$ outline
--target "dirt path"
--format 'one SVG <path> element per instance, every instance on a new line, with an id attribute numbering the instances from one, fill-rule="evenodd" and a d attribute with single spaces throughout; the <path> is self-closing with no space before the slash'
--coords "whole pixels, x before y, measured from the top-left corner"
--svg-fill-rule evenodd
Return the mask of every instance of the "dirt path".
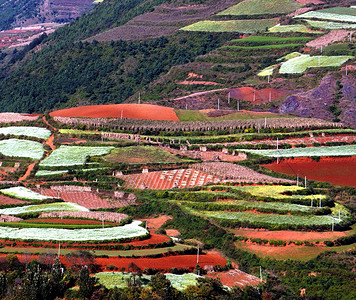
<path id="1" fill-rule="evenodd" d="M 42 118 L 44 122 L 48 127 L 54 129 L 52 130 L 57 131 L 57 129 L 50 124 L 46 119 L 44 115 L 43 118 Z"/>
<path id="2" fill-rule="evenodd" d="M 173 99 L 173 101 L 182 100 L 193 97 L 200 96 L 208 94 L 213 93 L 220 91 L 225 91 L 229 90 L 225 88 L 223 89 L 218 89 L 206 91 L 194 93 L 193 94 L 189 94 L 189 95 L 178 98 Z"/>
<path id="3" fill-rule="evenodd" d="M 46 144 L 50 146 L 51 150 L 55 150 L 56 148 L 54 144 L 53 145 L 54 138 L 54 134 L 52 134 L 46 142 Z"/>
<path id="4" fill-rule="evenodd" d="M 30 174 L 34 167 L 36 163 L 33 163 L 29 165 L 24 175 L 18 179 L 18 181 L 22 181 L 26 180 L 26 179 Z"/>

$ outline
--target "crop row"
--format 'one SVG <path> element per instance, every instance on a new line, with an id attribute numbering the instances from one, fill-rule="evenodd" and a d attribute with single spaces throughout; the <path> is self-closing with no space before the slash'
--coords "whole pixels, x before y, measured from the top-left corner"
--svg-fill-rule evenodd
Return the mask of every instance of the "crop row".
<path id="1" fill-rule="evenodd" d="M 15 239 L 38 240 L 61 241 L 95 241 L 115 240 L 131 238 L 137 238 L 141 236 L 146 236 L 149 232 L 139 225 L 142 223 L 139 221 L 134 221 L 130 224 L 125 224 L 127 225 L 100 229 L 75 229 L 71 230 L 65 229 L 43 228 L 18 228 L 0 227 L 0 239 Z"/>
<path id="2" fill-rule="evenodd" d="M 48 199 L 53 199 L 53 197 L 45 196 L 44 196 L 29 189 L 21 186 L 15 186 L 17 187 L 12 187 L 0 190 L 0 193 L 17 199 L 35 201 L 40 201 Z"/>
<path id="3" fill-rule="evenodd" d="M 15 207 L 0 209 L 0 214 L 11 215 L 17 215 L 21 214 L 34 213 L 50 211 L 88 211 L 88 209 L 84 207 L 74 203 L 66 202 L 62 202 L 58 203 L 53 203 L 38 205 L 26 205 L 28 206 Z"/>
<path id="4" fill-rule="evenodd" d="M 266 126 L 260 122 L 261 120 L 252 119 L 248 120 L 232 120 L 209 122 L 204 122 L 200 121 L 194 122 L 184 122 L 162 121 L 146 120 L 122 119 L 106 119 L 102 118 L 98 119 L 90 118 L 92 119 L 78 118 L 54 117 L 55 121 L 69 125 L 76 125 L 78 124 L 85 125 L 89 128 L 93 127 L 98 128 L 105 127 L 117 130 L 136 132 L 144 132 L 148 131 L 159 132 L 164 131 L 168 132 L 183 131 L 204 131 L 245 129 L 262 127 L 271 128 L 291 128 L 295 129 L 302 128 L 317 128 L 342 127 L 341 124 L 311 118 L 306 119 L 294 118 L 272 118 L 266 120 Z"/>
<path id="5" fill-rule="evenodd" d="M 40 218 L 56 218 L 61 217 L 80 218 L 98 220 L 103 220 L 105 221 L 119 223 L 129 217 L 125 214 L 118 213 L 112 212 L 108 212 L 76 211 L 66 211 L 60 212 L 56 211 L 58 212 L 42 213 L 41 212 Z"/>

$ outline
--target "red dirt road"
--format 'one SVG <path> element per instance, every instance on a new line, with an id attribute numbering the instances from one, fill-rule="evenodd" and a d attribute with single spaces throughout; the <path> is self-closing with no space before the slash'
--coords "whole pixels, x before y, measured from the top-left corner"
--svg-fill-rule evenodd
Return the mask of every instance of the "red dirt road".
<path id="1" fill-rule="evenodd" d="M 100 118 L 121 118 L 121 113 L 123 118 L 138 119 L 158 120 L 179 121 L 178 117 L 172 108 L 148 104 L 115 104 L 113 105 L 97 105 L 76 107 L 55 111 L 49 114 L 53 117 L 57 116 L 60 117 L 77 117 Z"/>
<path id="2" fill-rule="evenodd" d="M 36 163 L 33 163 L 29 165 L 24 175 L 18 179 L 18 181 L 22 181 L 26 180 L 26 179 L 30 174 L 34 167 Z"/>
<path id="3" fill-rule="evenodd" d="M 272 164 L 262 165 L 263 166 L 274 171 L 294 176 L 297 174 L 301 177 L 307 176 L 308 179 L 331 183 L 336 185 L 356 187 L 356 156 L 351 157 L 329 157 L 331 158 L 323 157 L 318 162 L 309 158 L 304 158 L 284 159 L 277 164 L 276 162 Z"/>

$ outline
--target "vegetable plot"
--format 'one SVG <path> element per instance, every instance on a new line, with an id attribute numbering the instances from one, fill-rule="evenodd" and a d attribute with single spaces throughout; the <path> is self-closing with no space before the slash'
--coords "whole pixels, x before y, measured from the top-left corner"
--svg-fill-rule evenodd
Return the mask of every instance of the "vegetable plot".
<path id="1" fill-rule="evenodd" d="M 19 207 L 14 207 L 10 208 L 0 209 L 0 214 L 10 215 L 14 215 L 26 213 L 44 212 L 53 211 L 88 211 L 90 210 L 86 208 L 77 204 L 68 202 L 61 202 L 59 203 L 54 203 L 39 205 L 31 205 Z"/>
<path id="2" fill-rule="evenodd" d="M 336 21 L 347 22 L 356 23 L 356 8 L 354 7 L 333 7 L 335 8 L 330 8 L 317 11 L 310 11 L 306 13 L 299 15 L 293 18 L 315 19 L 327 20 Z"/>
<path id="3" fill-rule="evenodd" d="M 43 160 L 40 164 L 40 166 L 51 166 L 49 167 L 56 166 L 54 167 L 61 166 L 67 166 L 84 165 L 88 156 L 99 156 L 109 154 L 114 147 L 101 147 L 67 146 L 62 145 L 57 149 L 53 151 L 51 155 Z"/>
<path id="4" fill-rule="evenodd" d="M 6 140 L 0 141 L 0 153 L 1 153 L 6 156 L 13 157 L 21 157 L 30 158 L 36 160 L 40 159 L 43 155 L 44 151 L 43 145 L 37 142 L 33 141 L 22 140 L 16 139 L 8 139 L 10 140 Z"/>
<path id="5" fill-rule="evenodd" d="M 44 196 L 31 190 L 24 187 L 13 187 L 9 188 L 0 190 L 1 193 L 5 195 L 19 199 L 26 200 L 38 200 L 53 199 L 53 197 L 48 196 Z"/>
<path id="6" fill-rule="evenodd" d="M 13 126 L 9 127 L 4 127 L 0 128 L 0 134 L 8 135 L 23 136 L 34 137 L 47 140 L 50 137 L 51 133 L 48 129 L 39 127 L 34 127 L 16 126 Z"/>
<path id="7" fill-rule="evenodd" d="M 115 240 L 129 238 L 136 238 L 147 235 L 148 231 L 139 225 L 143 222 L 134 220 L 131 224 L 127 224 L 123 226 L 95 229 L 75 229 L 71 230 L 67 229 L 41 228 L 22 228 L 0 227 L 0 238 L 5 239 L 15 239 L 38 240 L 68 241 L 92 241 Z"/>

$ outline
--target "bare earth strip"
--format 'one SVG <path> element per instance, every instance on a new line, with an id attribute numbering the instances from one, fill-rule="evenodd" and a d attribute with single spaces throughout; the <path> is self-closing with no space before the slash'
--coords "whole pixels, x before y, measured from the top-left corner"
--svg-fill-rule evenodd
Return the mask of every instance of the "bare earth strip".
<path id="1" fill-rule="evenodd" d="M 307 43 L 306 46 L 311 47 L 322 48 L 320 47 L 326 46 L 335 42 L 343 40 L 353 32 L 354 31 L 340 30 L 332 30 L 331 32 L 318 38 Z"/>

